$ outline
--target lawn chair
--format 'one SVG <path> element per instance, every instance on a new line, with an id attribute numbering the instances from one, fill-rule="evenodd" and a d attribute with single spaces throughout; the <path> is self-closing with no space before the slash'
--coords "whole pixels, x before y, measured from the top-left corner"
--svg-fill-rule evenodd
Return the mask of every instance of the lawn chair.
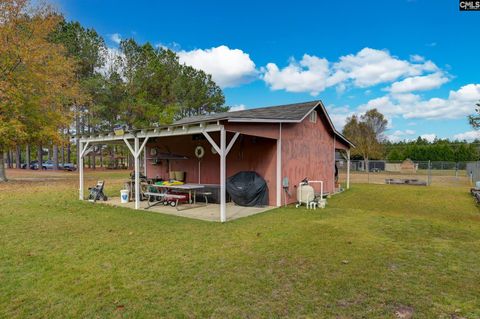
<path id="1" fill-rule="evenodd" d="M 106 200 L 108 199 L 104 192 L 103 193 L 105 181 L 98 181 L 96 186 L 88 188 L 90 193 L 89 192 L 88 200 L 91 201 L 95 202 L 98 200 L 108 201 Z"/>

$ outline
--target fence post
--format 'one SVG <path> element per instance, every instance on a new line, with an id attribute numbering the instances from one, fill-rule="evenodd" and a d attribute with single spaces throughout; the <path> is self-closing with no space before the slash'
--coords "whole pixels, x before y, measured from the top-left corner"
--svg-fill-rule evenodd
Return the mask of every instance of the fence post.
<path id="1" fill-rule="evenodd" d="M 431 172 L 431 162 L 429 159 L 428 164 L 428 181 L 427 183 L 429 187 L 431 184 L 431 177 L 432 179 Z"/>

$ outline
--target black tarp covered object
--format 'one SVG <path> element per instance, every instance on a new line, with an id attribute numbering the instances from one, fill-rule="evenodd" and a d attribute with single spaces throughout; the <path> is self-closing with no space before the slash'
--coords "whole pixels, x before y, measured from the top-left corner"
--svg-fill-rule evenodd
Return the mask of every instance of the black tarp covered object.
<path id="1" fill-rule="evenodd" d="M 226 187 L 227 191 L 234 203 L 240 206 L 263 206 L 268 205 L 268 189 L 266 181 L 258 174 L 253 171 L 242 171 L 232 176 L 227 179 Z"/>

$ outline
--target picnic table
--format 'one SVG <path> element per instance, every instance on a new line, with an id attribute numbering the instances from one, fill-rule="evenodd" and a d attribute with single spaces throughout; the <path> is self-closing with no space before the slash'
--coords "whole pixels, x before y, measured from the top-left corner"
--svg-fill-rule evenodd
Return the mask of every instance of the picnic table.
<path id="1" fill-rule="evenodd" d="M 148 205 L 147 209 L 160 204 L 169 205 L 169 204 L 179 210 L 179 203 L 186 199 L 188 203 L 193 205 L 191 207 L 187 207 L 182 209 L 187 209 L 196 207 L 196 201 L 197 191 L 206 187 L 201 184 L 183 184 L 179 185 L 157 184 L 152 184 L 148 187 L 153 187 L 157 191 L 150 191 L 144 192 L 144 195 L 147 196 Z M 208 198 L 207 196 L 212 194 L 209 192 L 204 192 L 200 193 L 205 197 L 205 206 L 208 205 Z M 171 192 L 173 190 L 176 192 Z"/>

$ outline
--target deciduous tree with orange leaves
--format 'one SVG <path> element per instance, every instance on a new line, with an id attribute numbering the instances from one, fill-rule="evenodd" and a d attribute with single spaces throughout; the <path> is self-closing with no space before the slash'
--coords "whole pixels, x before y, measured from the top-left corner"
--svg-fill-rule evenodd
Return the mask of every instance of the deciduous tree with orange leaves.
<path id="1" fill-rule="evenodd" d="M 58 141 L 61 137 L 59 133 L 59 128 L 68 126 L 71 120 L 70 107 L 72 101 L 86 99 L 82 95 L 75 77 L 75 70 L 77 66 L 73 59 L 68 58 L 62 45 L 49 40 L 50 34 L 55 30 L 62 19 L 51 7 L 44 5 L 34 6 L 29 0 L 0 0 L 0 155 L 9 147 L 28 142 Z M 6 181 L 3 159 L 3 154 L 0 158 L 0 181 Z"/>

